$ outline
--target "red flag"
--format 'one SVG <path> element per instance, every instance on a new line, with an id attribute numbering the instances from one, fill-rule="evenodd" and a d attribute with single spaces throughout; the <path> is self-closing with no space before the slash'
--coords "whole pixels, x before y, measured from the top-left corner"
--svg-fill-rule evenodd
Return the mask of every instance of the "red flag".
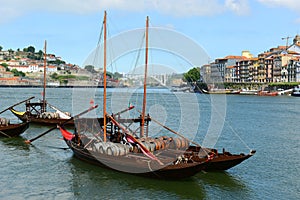
<path id="1" fill-rule="evenodd" d="M 91 106 L 92 105 L 94 105 L 94 100 L 92 98 L 90 101 Z"/>
<path id="2" fill-rule="evenodd" d="M 130 110 L 134 108 L 136 106 L 134 106 L 129 102 L 128 110 Z"/>
<path id="3" fill-rule="evenodd" d="M 59 128 L 61 132 L 63 137 L 68 140 L 72 140 L 74 136 L 73 134 L 63 128 L 59 127 Z"/>
<path id="4" fill-rule="evenodd" d="M 126 140 L 131 143 L 136 144 L 139 146 L 143 154 L 150 158 L 159 162 L 159 164 L 163 165 L 163 163 L 153 154 L 145 147 L 143 143 L 142 143 L 132 136 L 128 134 L 126 134 Z"/>

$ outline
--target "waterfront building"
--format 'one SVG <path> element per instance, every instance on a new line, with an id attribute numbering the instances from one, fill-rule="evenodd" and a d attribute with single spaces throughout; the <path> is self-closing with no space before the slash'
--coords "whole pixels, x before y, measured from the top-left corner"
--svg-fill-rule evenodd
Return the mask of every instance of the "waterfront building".
<path id="1" fill-rule="evenodd" d="M 207 65 L 203 65 L 200 69 L 200 77 L 202 77 L 203 81 L 206 83 L 210 83 L 212 82 L 210 78 L 211 72 L 211 64 L 205 64 Z"/>
<path id="2" fill-rule="evenodd" d="M 226 67 L 225 76 L 225 82 L 236 82 L 237 76 L 236 67 L 232 65 L 233 66 L 228 66 Z"/>
<path id="3" fill-rule="evenodd" d="M 300 57 L 294 57 L 290 59 L 288 65 L 287 64 L 288 78 L 288 82 L 300 82 Z"/>
<path id="4" fill-rule="evenodd" d="M 226 67 L 233 66 L 235 66 L 237 61 L 240 61 L 245 59 L 248 57 L 242 56 L 238 56 L 230 55 L 223 58 L 216 59 L 214 63 L 211 63 L 211 79 L 215 81 L 213 82 L 226 82 L 225 75 L 226 73 L 232 73 L 232 70 L 230 70 L 231 69 Z M 235 79 L 237 78 L 233 75 L 234 76 L 229 79 Z M 229 70 L 229 72 L 226 71 L 228 68 Z M 231 74 L 230 76 L 232 76 Z"/>
<path id="5" fill-rule="evenodd" d="M 257 83 L 258 75 L 258 58 L 246 58 L 248 59 L 243 59 L 239 61 L 236 62 L 236 67 L 235 65 L 236 71 L 236 81 L 234 82 L 244 82 L 242 83 L 249 82 L 255 82 L 254 79 L 255 79 Z"/>
<path id="6" fill-rule="evenodd" d="M 265 59 L 267 54 L 266 53 L 262 53 L 258 55 L 258 75 L 257 79 L 259 83 L 263 83 L 266 82 L 266 74 L 265 63 Z"/>

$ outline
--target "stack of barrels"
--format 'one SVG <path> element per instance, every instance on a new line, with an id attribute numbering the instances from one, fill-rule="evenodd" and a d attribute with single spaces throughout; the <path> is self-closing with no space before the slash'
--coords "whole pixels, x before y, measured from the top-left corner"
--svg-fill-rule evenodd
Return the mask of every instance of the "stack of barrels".
<path id="1" fill-rule="evenodd" d="M 59 113 L 55 112 L 44 112 L 42 113 L 38 115 L 37 114 L 37 118 L 48 119 L 58 119 L 60 118 Z M 67 114 L 65 115 L 70 116 L 70 113 L 66 112 L 63 114 Z"/>
<path id="2" fill-rule="evenodd" d="M 181 138 L 175 138 L 163 136 L 162 137 L 154 138 L 146 137 L 148 138 L 142 138 L 138 139 L 148 150 L 152 152 L 169 148 L 172 149 L 185 149 L 189 147 L 189 142 L 187 139 Z M 92 148 L 93 151 L 98 153 L 110 155 L 115 156 L 122 156 L 126 155 L 130 152 L 143 152 L 137 146 L 133 147 L 130 146 L 125 144 L 109 142 L 95 142 L 97 143 L 93 143 Z"/>
<path id="3" fill-rule="evenodd" d="M 127 145 L 119 143 L 107 142 L 97 142 L 99 143 L 94 143 L 93 147 L 92 145 L 92 150 L 99 153 L 104 154 L 115 156 L 122 156 L 127 155 L 130 150 L 130 147 Z"/>
<path id="4" fill-rule="evenodd" d="M 187 139 L 181 138 L 175 138 L 164 136 L 160 136 L 162 137 L 154 138 L 140 138 L 139 141 L 143 143 L 145 147 L 149 149 L 152 152 L 156 150 L 161 150 L 166 148 L 177 149 L 181 149 L 188 148 L 189 146 L 189 142 Z"/>

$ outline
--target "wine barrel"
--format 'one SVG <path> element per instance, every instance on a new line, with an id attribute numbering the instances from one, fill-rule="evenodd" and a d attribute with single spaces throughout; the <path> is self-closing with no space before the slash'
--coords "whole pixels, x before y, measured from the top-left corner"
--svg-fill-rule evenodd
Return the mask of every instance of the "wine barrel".
<path id="1" fill-rule="evenodd" d="M 174 139 L 170 142 L 170 146 L 168 146 L 172 149 L 176 149 L 181 148 L 181 140 L 178 138 L 172 138 Z"/>
<path id="2" fill-rule="evenodd" d="M 115 143 L 107 142 L 106 144 L 107 148 L 106 149 L 106 153 L 107 155 L 118 156 L 119 154 L 119 152 L 117 148 L 114 144 Z"/>
<path id="3" fill-rule="evenodd" d="M 156 146 L 155 142 L 151 141 L 150 143 L 149 141 L 149 146 L 150 146 L 149 150 L 152 152 L 156 150 Z"/>

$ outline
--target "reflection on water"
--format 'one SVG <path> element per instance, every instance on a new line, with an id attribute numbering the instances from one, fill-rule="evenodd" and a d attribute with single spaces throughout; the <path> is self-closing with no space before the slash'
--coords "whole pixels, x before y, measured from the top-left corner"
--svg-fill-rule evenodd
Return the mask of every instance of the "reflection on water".
<path id="1" fill-rule="evenodd" d="M 5 145 L 12 150 L 29 150 L 29 146 L 24 142 L 24 138 L 20 136 L 16 137 L 10 138 L 5 138 L 1 137 L 3 138 L 0 137 L 0 141 Z"/>
<path id="2" fill-rule="evenodd" d="M 216 172 L 218 171 L 214 172 L 204 172 L 199 175 L 196 175 L 196 176 L 200 182 L 213 186 L 216 186 L 226 190 L 239 190 L 246 189 L 246 187 L 244 183 L 236 177 L 235 177 L 227 172 L 225 171 Z"/>
<path id="3" fill-rule="evenodd" d="M 105 199 L 112 197 L 118 199 L 122 198 L 137 199 L 141 197 L 146 197 L 150 199 L 161 199 L 165 198 L 178 199 L 209 199 L 215 197 L 216 194 L 220 192 L 226 192 L 225 196 L 233 195 L 242 199 L 248 199 L 250 190 L 247 187 L 242 181 L 226 172 L 202 172 L 191 178 L 175 181 L 169 181 L 159 180 L 130 175 L 87 164 L 73 157 L 68 161 L 71 165 L 71 171 L 73 178 L 73 185 L 72 189 L 76 198 L 81 199 L 87 196 L 100 197 Z"/>
<path id="4" fill-rule="evenodd" d="M 130 175 L 113 171 L 84 163 L 76 158 L 70 158 L 70 164 L 72 164 L 73 186 L 74 195 L 76 198 L 81 199 L 87 196 L 93 196 L 95 199 L 100 198 L 106 199 L 110 198 L 119 199 L 123 198 L 130 199 L 139 199 L 142 197 L 152 199 L 162 199 L 166 198 L 177 199 L 205 199 L 205 191 L 202 186 L 196 180 L 191 178 L 186 180 L 170 181 L 159 180 Z"/>

